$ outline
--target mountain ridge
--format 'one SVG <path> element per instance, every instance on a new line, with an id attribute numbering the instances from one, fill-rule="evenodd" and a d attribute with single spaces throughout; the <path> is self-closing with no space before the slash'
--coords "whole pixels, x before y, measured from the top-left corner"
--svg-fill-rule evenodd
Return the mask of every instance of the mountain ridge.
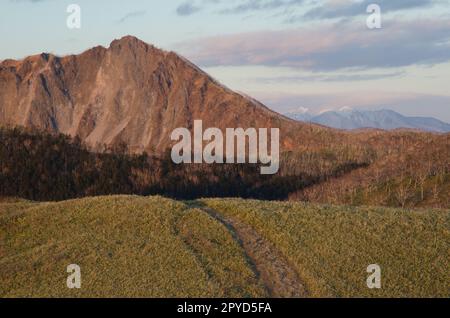
<path id="1" fill-rule="evenodd" d="M 286 113 L 285 115 L 297 121 L 310 122 L 338 129 L 354 130 L 359 129 L 380 129 L 384 130 L 407 129 L 416 129 L 424 131 L 446 133 L 450 132 L 450 124 L 431 117 L 417 117 L 405 116 L 392 110 L 384 109 L 371 111 L 359 110 L 355 110 L 346 108 L 335 111 L 327 111 L 316 115 L 303 111 Z"/>
<path id="2" fill-rule="evenodd" d="M 173 129 L 181 127 L 191 129 L 195 119 L 203 119 L 205 129 L 212 126 L 221 129 L 230 127 L 255 128 L 280 128 L 284 136 L 281 147 L 286 150 L 292 149 L 299 131 L 309 132 L 306 126 L 289 120 L 257 101 L 230 90 L 192 63 L 175 53 L 161 50 L 132 36 L 127 36 L 111 42 L 108 48 L 97 46 L 77 55 L 57 56 L 47 53 L 33 55 L 20 60 L 4 60 L 0 66 L 0 126 L 18 126 L 66 134 L 73 137 L 78 136 L 92 148 L 98 150 L 125 143 L 131 152 L 146 152 L 162 155 L 171 144 L 170 135 Z M 318 131 L 325 129 L 317 126 Z"/>

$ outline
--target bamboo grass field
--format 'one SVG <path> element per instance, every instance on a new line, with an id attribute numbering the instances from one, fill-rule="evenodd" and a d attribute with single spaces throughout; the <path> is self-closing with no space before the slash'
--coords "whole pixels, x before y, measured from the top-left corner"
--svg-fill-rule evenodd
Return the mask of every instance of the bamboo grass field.
<path id="1" fill-rule="evenodd" d="M 370 207 L 349 207 L 300 203 L 275 202 L 235 199 L 210 199 L 191 201 L 177 201 L 161 197 L 107 196 L 48 203 L 9 199 L 0 201 L 0 297 L 220 297 L 333 297 L 450 297 L 449 280 L 450 210 L 410 210 Z M 382 271 L 382 289 L 369 289 L 366 284 L 367 268 L 371 264 L 378 264 Z M 79 264 L 82 284 L 81 289 L 68 289 L 66 283 L 68 274 L 66 269 L 69 264 Z"/>

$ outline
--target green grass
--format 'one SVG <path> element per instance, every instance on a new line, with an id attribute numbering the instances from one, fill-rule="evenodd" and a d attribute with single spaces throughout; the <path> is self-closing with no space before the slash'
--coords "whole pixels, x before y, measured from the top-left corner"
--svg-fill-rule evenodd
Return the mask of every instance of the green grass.
<path id="1" fill-rule="evenodd" d="M 202 219 L 182 203 L 158 197 L 147 198 L 118 196 L 87 199 L 53 203 L 19 205 L 16 213 L 10 204 L 0 206 L 0 296 L 5 297 L 150 297 L 181 297 L 258 296 L 262 293 L 252 283 L 251 273 L 243 259 L 238 257 L 239 249 L 231 237 L 221 237 L 219 243 L 227 247 L 227 255 L 234 255 L 233 264 L 243 273 L 238 275 L 232 272 L 214 274 L 212 279 L 207 271 L 226 270 L 226 265 L 218 262 L 218 250 L 205 249 L 200 257 L 184 242 L 185 238 L 177 232 L 192 224 L 198 219 L 201 226 L 206 222 L 205 230 L 214 229 L 213 236 L 222 233 L 217 231 L 218 224 Z M 82 286 L 81 290 L 69 290 L 66 286 L 66 266 L 73 263 L 81 266 Z M 199 232 L 194 232 L 193 238 L 207 241 L 210 237 L 199 238 Z M 212 261 L 206 269 L 201 258 Z M 231 286 L 242 286 L 242 290 L 229 290 Z"/>
<path id="2" fill-rule="evenodd" d="M 449 253 L 450 238 L 449 225 L 450 211 L 417 211 L 377 208 L 359 208 L 223 199 L 204 200 L 195 204 L 175 201 L 159 197 L 110 196 L 51 203 L 38 203 L 19 200 L 5 200 L 0 202 L 0 297 L 266 297 L 266 290 L 256 274 L 239 242 L 226 227 L 199 207 L 201 202 L 222 214 L 250 225 L 279 251 L 296 271 L 312 297 L 355 297 L 359 296 L 392 297 L 420 296 L 449 297 Z M 370 291 L 365 284 L 367 266 L 374 263 L 381 265 L 383 289 Z M 68 264 L 77 264 L 81 266 L 82 286 L 81 290 L 70 290 L 66 286 Z"/>
<path id="3" fill-rule="evenodd" d="M 449 255 L 450 237 L 450 211 L 439 211 L 427 210 L 419 211 L 383 208 L 326 206 L 297 203 L 274 203 L 255 201 L 214 199 L 203 201 L 209 206 L 223 214 L 249 224 L 277 247 L 297 270 L 310 292 L 311 296 L 324 297 L 450 297 Z M 382 270 L 382 290 L 368 290 L 366 283 L 367 274 L 366 269 L 369 264 L 379 264 Z"/>

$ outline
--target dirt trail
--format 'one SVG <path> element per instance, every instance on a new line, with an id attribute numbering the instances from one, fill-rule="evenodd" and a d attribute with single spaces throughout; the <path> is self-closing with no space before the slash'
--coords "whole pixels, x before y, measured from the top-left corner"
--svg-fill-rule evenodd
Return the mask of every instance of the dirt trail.
<path id="1" fill-rule="evenodd" d="M 296 298 L 307 297 L 307 292 L 297 273 L 288 263 L 282 254 L 270 243 L 263 238 L 250 226 L 234 219 L 223 216 L 213 209 L 203 205 L 196 206 L 204 211 L 226 226 L 233 236 L 239 243 L 245 251 L 247 257 L 254 267 L 256 274 L 258 275 L 268 291 L 270 297 L 281 298 Z"/>

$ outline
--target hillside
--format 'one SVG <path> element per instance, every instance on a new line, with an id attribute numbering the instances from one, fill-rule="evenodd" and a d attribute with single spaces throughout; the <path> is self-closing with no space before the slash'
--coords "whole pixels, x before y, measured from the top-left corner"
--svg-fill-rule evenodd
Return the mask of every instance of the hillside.
<path id="1" fill-rule="evenodd" d="M 363 133 L 355 133 L 353 137 L 357 143 L 363 141 L 367 147 L 373 151 L 374 158 L 369 165 L 358 168 L 338 177 L 332 177 L 296 192 L 292 193 L 289 199 L 343 205 L 365 205 L 407 207 L 429 207 L 450 208 L 450 134 L 429 134 L 410 131 L 399 131 L 385 132 L 371 131 Z"/>
<path id="2" fill-rule="evenodd" d="M 10 199 L 0 202 L 0 297 L 219 297 L 258 297 L 263 296 L 298 297 L 449 297 L 448 277 L 449 210 L 430 210 L 422 211 L 376 208 L 357 208 L 322 205 L 219 199 L 183 202 L 156 197 L 116 196 L 92 198 L 53 203 L 39 203 Z M 371 290 L 365 286 L 367 265 L 376 263 L 382 267 L 382 290 Z M 77 264 L 81 267 L 82 285 L 81 290 L 69 290 L 66 286 L 68 264 Z"/>
<path id="3" fill-rule="evenodd" d="M 204 128 L 215 127 L 222 129 L 230 127 L 280 128 L 284 137 L 280 146 L 284 149 L 290 149 L 299 135 L 311 136 L 307 142 L 315 142 L 306 126 L 287 119 L 271 111 L 259 102 L 234 92 L 223 86 L 193 64 L 173 52 L 166 52 L 129 35 L 112 42 L 108 48 L 95 47 L 79 55 L 60 57 L 45 53 L 20 60 L 4 60 L 0 65 L 0 126 L 20 126 L 77 136 L 92 148 L 99 150 L 123 143 L 134 153 L 146 152 L 153 155 L 161 155 L 171 145 L 170 136 L 173 130 L 180 127 L 192 128 L 194 119 L 203 119 Z M 316 126 L 316 130 L 326 130 Z"/>
<path id="4" fill-rule="evenodd" d="M 423 207 L 450 208 L 450 176 L 448 160 L 450 148 L 449 135 L 435 135 L 412 132 L 373 133 L 353 135 L 354 144 L 335 144 L 324 147 L 311 147 L 301 151 L 285 152 L 280 159 L 280 173 L 275 175 L 260 175 L 258 165 L 252 164 L 225 165 L 221 164 L 201 164 L 175 165 L 170 157 L 153 157 L 146 154 L 130 155 L 121 147 L 112 148 L 105 153 L 92 152 L 77 138 L 20 129 L 0 129 L 0 196 L 17 197 L 40 201 L 58 201 L 89 196 L 121 194 L 153 195 L 157 194 L 179 199 L 193 199 L 207 197 L 236 197 L 269 200 L 293 200 L 352 205 L 379 205 L 397 207 Z"/>

